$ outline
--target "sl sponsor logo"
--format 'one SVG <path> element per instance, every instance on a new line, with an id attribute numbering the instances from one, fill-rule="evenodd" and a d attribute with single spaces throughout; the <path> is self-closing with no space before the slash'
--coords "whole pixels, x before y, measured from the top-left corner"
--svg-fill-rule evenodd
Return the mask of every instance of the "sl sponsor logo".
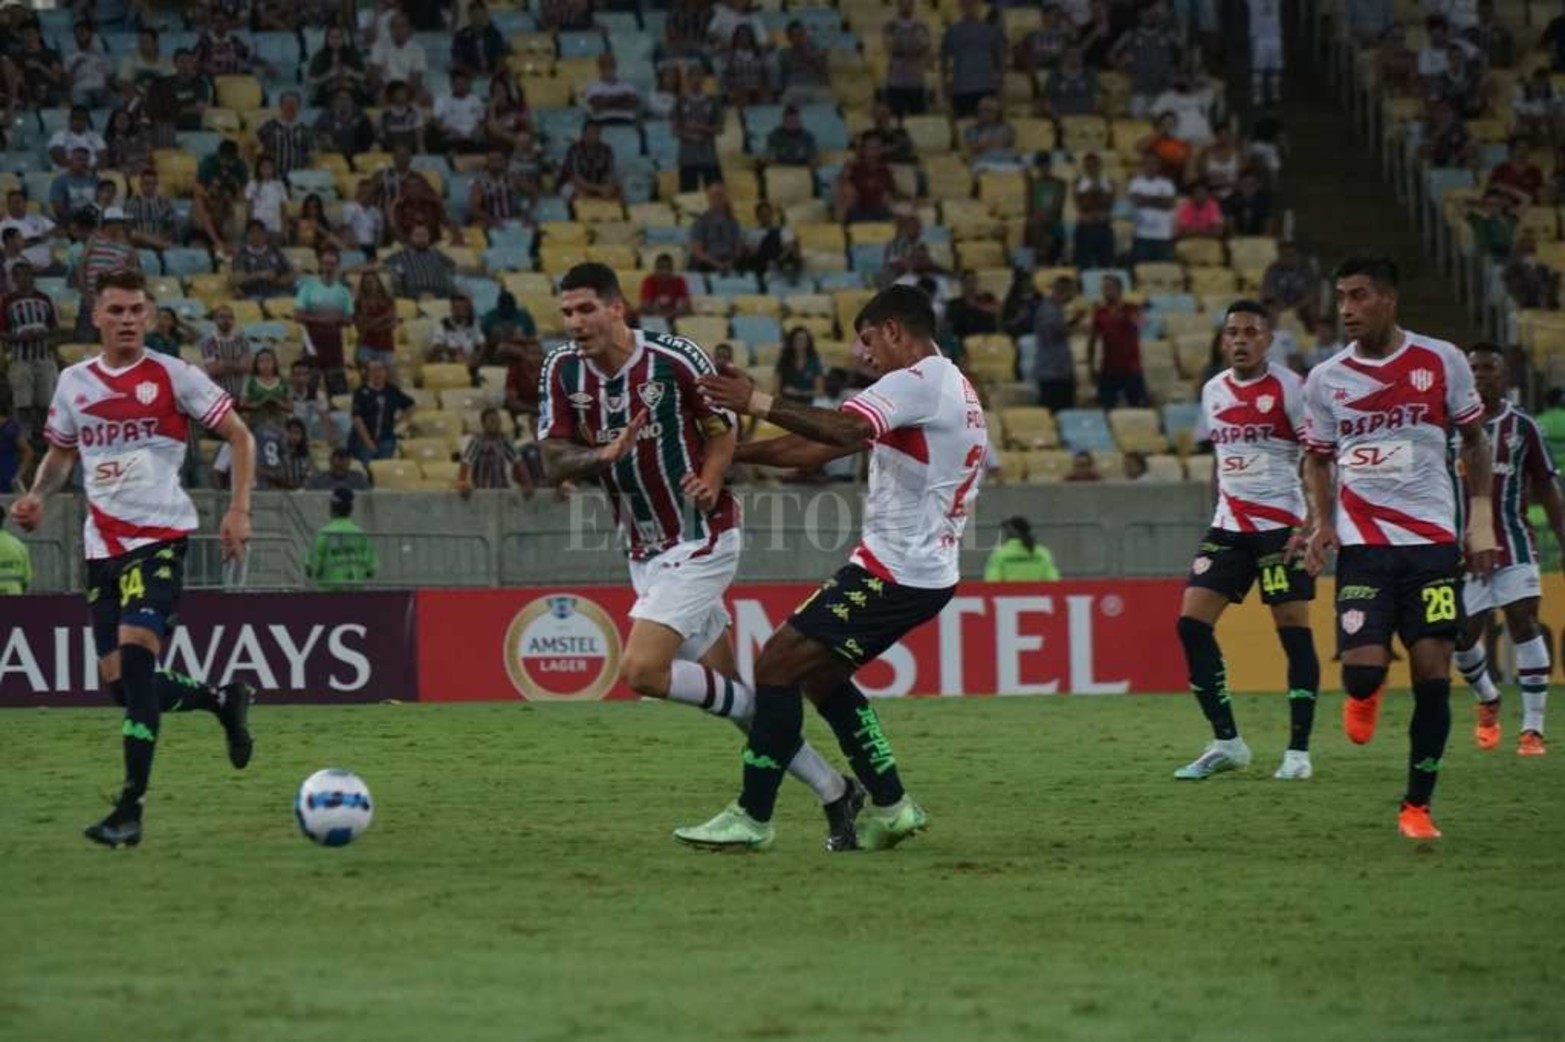
<path id="1" fill-rule="evenodd" d="M 1411 473 L 1413 454 L 1411 441 L 1388 441 L 1375 445 L 1358 445 L 1346 450 L 1339 459 L 1339 465 L 1352 473 L 1365 476 L 1406 477 Z"/>
<path id="2" fill-rule="evenodd" d="M 1209 557 L 1203 556 L 1196 557 L 1192 564 L 1192 572 L 1196 575 L 1202 575 L 1209 571 L 1212 565 L 1212 561 Z"/>
<path id="3" fill-rule="evenodd" d="M 507 673 L 519 693 L 528 700 L 596 700 L 604 698 L 616 680 L 621 652 L 620 634 L 614 620 L 592 600 L 568 595 L 551 595 L 534 600 L 518 612 L 507 629 L 503 648 Z"/>
<path id="4" fill-rule="evenodd" d="M 1366 619 L 1364 612 L 1354 609 L 1341 614 L 1341 627 L 1346 634 L 1353 635 L 1360 631 L 1364 626 Z"/>
<path id="5" fill-rule="evenodd" d="M 1221 469 L 1223 475 L 1232 479 L 1247 480 L 1265 477 L 1269 469 L 1269 460 L 1267 456 L 1260 454 L 1248 456 L 1233 454 L 1222 456 Z"/>

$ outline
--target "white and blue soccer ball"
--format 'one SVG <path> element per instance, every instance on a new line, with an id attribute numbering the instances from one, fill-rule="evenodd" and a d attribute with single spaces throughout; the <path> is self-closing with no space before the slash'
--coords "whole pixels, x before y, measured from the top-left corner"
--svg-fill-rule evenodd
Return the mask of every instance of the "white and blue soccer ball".
<path id="1" fill-rule="evenodd" d="M 301 832 L 316 843 L 331 847 L 345 846 L 369 828 L 373 815 L 373 804 L 368 787 L 360 777 L 347 770 L 328 768 L 316 772 L 307 778 L 299 788 L 294 805 L 296 818 Z"/>

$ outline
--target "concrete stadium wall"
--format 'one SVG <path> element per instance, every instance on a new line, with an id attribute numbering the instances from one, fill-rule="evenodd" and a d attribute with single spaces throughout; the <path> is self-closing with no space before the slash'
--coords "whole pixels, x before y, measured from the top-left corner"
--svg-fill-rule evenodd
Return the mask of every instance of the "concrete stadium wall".
<path id="1" fill-rule="evenodd" d="M 547 492 L 525 500 L 517 493 L 478 493 L 465 500 L 455 494 L 378 492 L 359 496 L 355 517 L 376 541 L 381 567 L 376 586 L 495 586 L 542 582 L 623 583 L 625 566 L 604 496 L 593 491 L 560 502 Z M 1026 516 L 1067 577 L 1181 575 L 1211 513 L 1207 490 L 1200 485 L 1096 484 L 994 486 L 984 490 L 964 543 L 963 576 L 979 577 L 1003 518 Z M 861 489 L 854 486 L 741 488 L 745 514 L 745 548 L 739 578 L 751 581 L 819 579 L 838 568 L 856 542 L 862 510 Z M 253 552 L 243 577 L 225 572 L 218 559 L 215 530 L 227 497 L 211 492 L 195 492 L 204 532 L 194 542 L 188 566 L 189 585 L 287 589 L 304 585 L 301 563 L 314 532 L 327 520 L 329 497 L 326 493 L 257 493 Z M 37 591 L 81 588 L 81 505 L 68 497 L 52 503 L 41 531 L 25 538 L 33 549 Z"/>

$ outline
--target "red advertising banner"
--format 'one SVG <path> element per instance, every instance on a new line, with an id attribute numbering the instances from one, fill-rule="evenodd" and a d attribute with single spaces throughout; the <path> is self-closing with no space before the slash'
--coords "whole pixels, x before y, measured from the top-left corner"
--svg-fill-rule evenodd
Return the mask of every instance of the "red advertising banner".
<path id="1" fill-rule="evenodd" d="M 1183 691 L 1188 684 L 1174 626 L 1184 582 L 1182 578 L 1033 584 L 964 584 L 939 618 L 919 628 L 856 677 L 867 694 L 884 696 L 1158 692 Z M 586 700 L 633 697 L 616 676 L 634 595 L 628 587 L 565 587 L 420 591 L 417 595 L 419 692 L 424 701 L 537 700 Z M 815 587 L 807 584 L 741 584 L 729 589 L 728 602 L 741 672 L 748 676 L 761 645 Z"/>
<path id="2" fill-rule="evenodd" d="M 217 685 L 241 679 L 265 691 L 267 701 L 341 703 L 416 699 L 415 601 L 412 592 L 249 594 L 191 592 L 182 600 L 179 626 L 166 643 L 163 665 Z M 0 597 L 0 706 L 45 706 L 104 705 L 107 699 L 98 689 L 96 657 L 84 599 L 78 595 Z"/>

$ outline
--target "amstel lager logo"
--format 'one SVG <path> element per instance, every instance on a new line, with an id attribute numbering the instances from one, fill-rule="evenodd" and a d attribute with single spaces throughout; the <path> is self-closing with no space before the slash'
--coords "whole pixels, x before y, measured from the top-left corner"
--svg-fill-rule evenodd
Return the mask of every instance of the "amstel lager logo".
<path id="1" fill-rule="evenodd" d="M 506 671 L 518 691 L 527 700 L 599 700 L 607 694 L 617 677 L 621 648 L 619 632 L 614 620 L 591 600 L 569 595 L 552 595 L 535 600 L 519 611 L 508 628 L 505 639 Z"/>

